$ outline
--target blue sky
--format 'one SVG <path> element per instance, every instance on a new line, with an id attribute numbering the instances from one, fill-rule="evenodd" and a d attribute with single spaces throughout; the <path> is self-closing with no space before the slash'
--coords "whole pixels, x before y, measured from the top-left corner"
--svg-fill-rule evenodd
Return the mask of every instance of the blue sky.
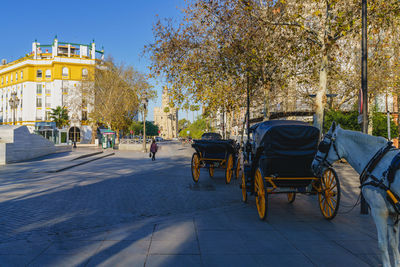
<path id="1" fill-rule="evenodd" d="M 176 18 L 182 17 L 179 8 L 184 7 L 184 0 L 132 0 L 96 1 L 90 0 L 82 1 L 70 0 L 66 1 L 44 0 L 40 1 L 22 0 L 1 0 L 1 7 L 2 21 L 0 28 L 2 39 L 0 43 L 0 59 L 4 58 L 10 61 L 18 58 L 31 51 L 31 44 L 35 39 L 42 44 L 51 44 L 56 34 L 59 41 L 82 43 L 90 43 L 94 38 L 98 49 L 103 46 L 107 55 L 112 55 L 116 61 L 125 63 L 133 66 L 141 72 L 147 72 L 148 59 L 140 57 L 144 46 L 153 40 L 152 27 L 156 20 L 156 14 L 161 18 L 169 17 Z M 164 84 L 151 81 L 159 93 L 157 103 L 150 102 L 148 119 L 153 120 L 153 107 L 161 104 L 161 89 Z M 187 114 L 180 113 L 180 119 Z M 191 113 L 188 118 L 192 118 Z"/>

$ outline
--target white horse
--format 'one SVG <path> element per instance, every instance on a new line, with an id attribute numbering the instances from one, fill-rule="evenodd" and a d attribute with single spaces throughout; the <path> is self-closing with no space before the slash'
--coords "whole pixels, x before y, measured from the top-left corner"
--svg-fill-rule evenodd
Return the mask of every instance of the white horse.
<path id="1" fill-rule="evenodd" d="M 359 132 L 346 130 L 342 129 L 333 122 L 331 128 L 322 141 L 329 146 L 328 150 L 324 153 L 319 149 L 312 163 L 312 168 L 317 174 L 324 170 L 325 166 L 321 163 L 321 159 L 325 158 L 325 161 L 331 164 L 342 158 L 346 159 L 349 164 L 360 174 L 368 163 L 378 150 L 387 145 L 387 140 L 382 137 L 378 137 L 365 134 Z M 391 266 L 388 250 L 388 244 L 393 254 L 395 266 L 400 266 L 399 241 L 399 228 L 398 215 L 386 198 L 387 193 L 383 189 L 370 185 L 362 186 L 362 193 L 371 210 L 371 214 L 376 225 L 378 237 L 378 244 L 381 254 L 383 266 L 387 267 Z M 383 173 L 386 171 L 392 160 L 399 150 L 390 150 L 380 161 L 371 173 L 380 180 L 383 176 Z M 394 181 L 389 188 L 400 196 L 400 171 L 396 173 Z M 388 182 L 385 177 L 384 185 L 388 186 Z M 370 177 L 365 181 L 371 181 Z"/>

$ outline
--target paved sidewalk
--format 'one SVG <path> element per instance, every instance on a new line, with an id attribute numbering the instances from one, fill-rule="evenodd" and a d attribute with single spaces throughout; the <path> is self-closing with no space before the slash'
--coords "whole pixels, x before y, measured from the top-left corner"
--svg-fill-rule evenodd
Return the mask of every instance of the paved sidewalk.
<path id="1" fill-rule="evenodd" d="M 225 185 L 221 173 L 216 173 L 216 178 L 210 179 L 203 171 L 198 190 L 193 189 L 190 174 L 190 158 L 191 150 L 165 146 L 154 164 L 143 154 L 118 153 L 115 157 L 80 166 L 74 171 L 37 178 L 36 173 L 24 179 L 24 183 L 37 185 L 38 189 L 34 188 L 26 193 L 23 184 L 4 180 L 4 173 L 0 171 L 0 192 L 4 195 L 0 199 L 0 213 L 3 218 L 0 222 L 0 266 L 380 266 L 376 231 L 371 216 L 359 215 L 359 207 L 348 213 L 344 213 L 354 204 L 358 195 L 358 177 L 348 165 L 340 164 L 336 166 L 341 180 L 342 192 L 341 206 L 337 217 L 330 222 L 322 218 L 316 196 L 298 195 L 293 205 L 288 203 L 285 195 L 275 195 L 269 198 L 268 217 L 264 223 L 258 219 L 254 197 L 249 197 L 249 204 L 240 203 L 241 193 L 238 180 L 233 180 L 231 185 Z M 37 212 L 31 214 L 36 218 L 31 221 L 24 215 L 36 206 Z M 139 162 L 133 169 L 122 169 L 133 162 Z M 56 193 L 59 187 L 63 189 L 62 193 Z M 12 222 L 8 219 L 12 211 Z M 3 208 L 9 208 L 6 215 Z M 213 190 L 203 190 L 212 186 Z M 95 176 L 102 173 L 104 177 Z M 53 187 L 45 189 L 48 184 Z"/>

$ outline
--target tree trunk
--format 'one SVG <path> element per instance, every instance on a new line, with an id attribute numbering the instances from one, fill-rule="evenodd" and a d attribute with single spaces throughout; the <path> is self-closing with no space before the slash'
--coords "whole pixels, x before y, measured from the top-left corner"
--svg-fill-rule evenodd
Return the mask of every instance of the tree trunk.
<path id="1" fill-rule="evenodd" d="M 92 131 L 91 144 L 94 144 L 95 142 L 96 137 L 97 139 L 97 125 L 93 125 L 92 127 Z"/>
<path id="2" fill-rule="evenodd" d="M 321 65 L 319 74 L 319 87 L 316 95 L 315 104 L 315 111 L 316 117 L 314 122 L 314 126 L 320 129 L 322 135 L 323 128 L 323 124 L 324 108 L 326 104 L 327 82 L 327 75 L 328 59 L 327 50 L 324 44 L 321 50 L 322 50 L 322 54 Z"/>
<path id="3" fill-rule="evenodd" d="M 264 115 L 264 120 L 268 120 L 270 115 L 269 105 L 270 101 L 269 99 L 270 97 L 270 90 L 269 85 L 264 85 Z"/>

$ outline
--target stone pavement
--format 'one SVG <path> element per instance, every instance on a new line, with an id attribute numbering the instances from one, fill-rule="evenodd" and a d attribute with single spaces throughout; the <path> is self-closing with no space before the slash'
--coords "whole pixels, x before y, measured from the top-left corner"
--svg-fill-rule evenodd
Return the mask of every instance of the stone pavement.
<path id="1" fill-rule="evenodd" d="M 297 195 L 294 204 L 287 203 L 286 196 L 275 195 L 269 198 L 268 217 L 264 223 L 258 219 L 254 198 L 249 196 L 249 204 L 242 203 L 238 180 L 233 180 L 230 185 L 225 185 L 223 172 L 216 172 L 215 178 L 211 179 L 203 171 L 198 186 L 194 186 L 190 174 L 190 158 L 192 149 L 175 144 L 163 144 L 156 161 L 152 163 L 147 154 L 135 152 L 119 152 L 115 155 L 58 173 L 30 172 L 29 166 L 37 171 L 46 169 L 49 165 L 60 164 L 84 151 L 74 152 L 63 157 L 44 158 L 36 161 L 10 165 L 0 170 L 0 266 L 206 266 L 380 266 L 376 232 L 371 216 L 359 215 L 359 207 L 345 214 L 355 202 L 359 193 L 358 178 L 348 165 L 342 164 L 335 165 L 341 180 L 342 192 L 341 207 L 336 218 L 330 222 L 322 218 L 316 196 Z"/>

